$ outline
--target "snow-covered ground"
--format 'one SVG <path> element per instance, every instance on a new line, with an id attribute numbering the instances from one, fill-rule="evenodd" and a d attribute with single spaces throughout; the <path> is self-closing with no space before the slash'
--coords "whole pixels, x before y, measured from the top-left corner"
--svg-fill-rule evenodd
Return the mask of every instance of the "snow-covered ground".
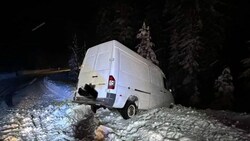
<path id="1" fill-rule="evenodd" d="M 91 112 L 89 107 L 82 105 L 78 105 L 71 102 L 73 95 L 74 88 L 67 84 L 57 81 L 53 81 L 47 77 L 37 80 L 32 80 L 29 85 L 23 89 L 16 91 L 13 97 L 13 101 L 14 107 L 10 108 L 6 105 L 4 101 L 0 101 L 1 106 L 0 109 L 0 140 L 10 140 L 8 139 L 17 140 L 30 141 L 35 140 L 42 141 L 75 140 L 74 135 L 74 126 L 77 122 L 85 118 L 85 116 L 92 115 L 87 112 Z"/>
<path id="2" fill-rule="evenodd" d="M 250 134 L 243 130 L 234 127 L 234 124 L 230 127 L 223 124 L 204 113 L 199 111 L 188 108 L 178 105 L 176 105 L 173 109 L 165 108 L 160 108 L 154 109 L 147 111 L 142 111 L 135 117 L 131 119 L 127 120 L 123 120 L 119 113 L 115 112 L 110 112 L 108 109 L 104 110 L 97 111 L 96 117 L 101 120 L 99 121 L 107 127 L 110 132 L 107 137 L 107 140 L 116 141 L 138 141 L 136 140 L 145 141 L 208 141 L 250 141 Z"/>
<path id="3" fill-rule="evenodd" d="M 244 130 L 235 127 L 240 124 L 246 123 L 250 120 L 250 115 L 246 114 L 238 114 L 230 112 L 207 110 L 196 110 L 178 105 L 175 106 L 171 109 L 167 108 L 159 108 L 146 111 L 139 111 L 138 115 L 131 119 L 124 120 L 116 110 L 103 109 L 99 109 L 95 115 L 91 111 L 89 106 L 75 104 L 71 102 L 73 95 L 74 88 L 69 84 L 58 81 L 51 80 L 48 76 L 42 79 L 35 79 L 30 82 L 28 86 L 16 92 L 13 99 L 14 107 L 12 108 L 7 107 L 5 103 L 0 101 L 0 140 L 40 141 L 61 141 L 68 140 L 73 141 L 77 140 L 92 141 L 94 138 L 95 130 L 99 125 L 103 125 L 105 132 L 105 140 L 108 141 L 181 141 L 250 141 L 250 134 Z M 209 115 L 217 115 L 225 120 L 230 121 L 230 118 L 237 122 L 229 122 L 233 125 L 227 126 L 223 124 L 217 119 Z"/>

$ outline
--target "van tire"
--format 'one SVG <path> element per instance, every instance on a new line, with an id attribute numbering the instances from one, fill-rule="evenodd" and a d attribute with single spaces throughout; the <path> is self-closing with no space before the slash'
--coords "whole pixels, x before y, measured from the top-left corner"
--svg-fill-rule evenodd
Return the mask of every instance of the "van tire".
<path id="1" fill-rule="evenodd" d="M 174 106 L 174 104 L 172 102 L 169 107 L 171 110 Z"/>
<path id="2" fill-rule="evenodd" d="M 136 115 L 137 113 L 138 108 L 137 107 L 135 103 L 136 102 L 128 101 L 127 101 L 124 107 L 121 109 L 119 111 L 121 115 L 124 119 L 128 119 Z"/>

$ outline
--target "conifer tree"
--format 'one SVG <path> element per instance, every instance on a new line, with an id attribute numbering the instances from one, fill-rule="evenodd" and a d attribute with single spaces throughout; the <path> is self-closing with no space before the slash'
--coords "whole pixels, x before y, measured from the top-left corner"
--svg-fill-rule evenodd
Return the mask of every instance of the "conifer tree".
<path id="1" fill-rule="evenodd" d="M 241 64 L 242 64 L 244 68 L 242 73 L 240 74 L 240 78 L 244 78 L 245 79 L 250 80 L 250 54 L 249 56 L 250 52 L 250 48 L 249 46 L 248 48 L 248 52 L 247 50 L 248 56 L 247 57 L 241 60 Z M 248 43 L 248 47 L 250 43 L 250 41 L 246 42 Z"/>
<path id="2" fill-rule="evenodd" d="M 69 47 L 69 48 L 71 51 L 71 53 L 69 61 L 68 62 L 70 70 L 71 69 L 70 73 L 70 77 L 75 83 L 77 80 L 80 69 L 79 71 L 79 68 L 82 62 L 84 55 L 86 51 L 86 49 L 85 45 L 82 47 L 80 47 L 79 42 L 78 44 L 76 33 L 73 37 L 73 39 L 72 43 Z"/>
<path id="3" fill-rule="evenodd" d="M 250 98 L 249 92 L 250 90 L 250 46 L 249 48 L 250 41 L 248 41 L 247 44 L 247 50 L 245 51 L 246 55 L 240 62 L 241 62 L 242 71 L 241 71 L 237 80 L 236 79 L 237 85 L 237 90 L 238 90 L 235 96 L 235 98 L 237 101 L 238 107 L 239 105 L 240 110 L 246 111 L 250 111 L 250 102 L 249 104 Z"/>
<path id="4" fill-rule="evenodd" d="M 232 108 L 233 100 L 234 100 L 233 93 L 234 91 L 233 78 L 231 74 L 231 71 L 229 67 L 226 67 L 222 72 L 222 74 L 215 80 L 215 84 L 214 86 L 216 91 L 215 96 L 215 100 L 212 106 L 214 108 L 224 109 L 228 109 Z"/>
<path id="5" fill-rule="evenodd" d="M 102 7 L 99 11 L 97 17 L 97 22 L 98 22 L 96 30 L 98 37 L 98 41 L 99 39 L 102 43 L 103 42 L 114 39 L 119 41 L 127 46 L 131 46 L 134 40 L 135 31 L 134 30 L 132 24 L 132 18 L 131 20 L 134 11 L 133 7 L 129 6 L 129 3 L 125 1 L 105 1 L 102 6 Z"/>
<path id="6" fill-rule="evenodd" d="M 224 29 L 225 31 L 225 22 L 229 18 L 225 16 L 228 6 L 226 3 L 219 0 L 213 0 L 209 1 L 203 0 L 196 0 L 192 1 L 188 0 L 175 0 L 177 1 L 166 0 L 165 7 L 163 13 L 164 21 L 168 21 L 164 23 L 163 22 L 165 31 L 166 41 L 169 45 L 169 52 L 168 75 L 171 82 L 172 88 L 176 90 L 177 99 L 181 99 L 180 103 L 185 103 L 190 96 L 197 95 L 207 95 L 207 97 L 212 94 L 213 82 L 216 77 L 212 71 L 218 68 L 220 61 L 219 54 L 222 48 L 225 36 Z"/>
<path id="7" fill-rule="evenodd" d="M 241 59 L 241 63 L 242 63 L 244 67 L 244 71 L 241 73 L 240 78 L 248 78 L 249 80 L 250 76 L 250 57 L 246 58 L 242 60 Z"/>
<path id="8" fill-rule="evenodd" d="M 149 26 L 146 26 L 145 22 L 144 22 L 141 29 L 139 29 L 139 31 L 136 37 L 136 38 L 140 40 L 140 43 L 136 46 L 137 52 L 138 54 L 147 59 L 152 61 L 153 63 L 158 65 L 159 63 L 159 62 L 156 57 L 155 53 L 152 48 L 156 45 L 151 41 L 151 38 Z"/>
<path id="9" fill-rule="evenodd" d="M 201 36 L 202 26 L 203 24 L 201 19 L 199 3 L 196 1 L 191 2 L 186 0 L 187 1 L 168 1 L 169 13 L 170 18 L 169 23 L 169 28 L 168 28 L 170 36 L 170 49 L 169 68 L 171 75 L 171 81 L 174 86 L 178 91 L 177 95 L 179 100 L 181 99 L 180 103 L 185 104 L 183 105 L 188 105 L 190 97 L 195 94 L 196 95 L 200 93 L 199 91 L 198 82 L 199 63 L 198 61 L 200 52 L 203 48 Z"/>

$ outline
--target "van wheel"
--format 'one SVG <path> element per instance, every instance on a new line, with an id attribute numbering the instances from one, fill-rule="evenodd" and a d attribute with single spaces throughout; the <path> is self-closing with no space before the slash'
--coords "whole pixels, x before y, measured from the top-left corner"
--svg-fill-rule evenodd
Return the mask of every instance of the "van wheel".
<path id="1" fill-rule="evenodd" d="M 169 107 L 169 108 L 173 108 L 174 106 L 174 104 L 172 102 Z"/>
<path id="2" fill-rule="evenodd" d="M 120 111 L 120 113 L 124 119 L 128 119 L 136 115 L 137 111 L 137 108 L 134 102 L 130 101 L 127 101 L 124 107 L 124 109 L 123 107 Z"/>

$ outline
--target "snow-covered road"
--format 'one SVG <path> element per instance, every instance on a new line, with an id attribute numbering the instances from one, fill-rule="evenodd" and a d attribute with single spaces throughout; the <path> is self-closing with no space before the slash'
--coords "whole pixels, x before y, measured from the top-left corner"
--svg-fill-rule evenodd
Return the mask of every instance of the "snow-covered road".
<path id="1" fill-rule="evenodd" d="M 68 140 L 73 141 L 77 140 L 92 141 L 94 138 L 94 131 L 99 125 L 103 125 L 107 130 L 105 140 L 108 141 L 180 141 L 250 141 L 250 134 L 242 129 L 236 128 L 236 125 L 227 126 L 209 115 L 215 114 L 225 116 L 234 116 L 236 120 L 241 118 L 245 120 L 249 120 L 250 115 L 244 114 L 244 115 L 232 113 L 228 113 L 226 114 L 220 111 L 204 110 L 196 110 L 178 105 L 174 106 L 172 109 L 166 108 L 159 108 L 146 111 L 140 111 L 137 116 L 131 119 L 124 120 L 117 111 L 106 109 L 99 109 L 94 116 L 89 106 L 75 104 L 71 102 L 73 95 L 74 88 L 69 84 L 53 80 L 48 77 L 41 79 L 37 79 L 26 87 L 16 92 L 13 99 L 13 104 L 16 105 L 12 108 L 8 108 L 4 102 L 0 100 L 0 140 L 41 141 L 61 141 Z M 238 121 L 237 124 L 241 122 L 242 121 Z"/>
<path id="2" fill-rule="evenodd" d="M 41 79 L 31 81 L 28 86 L 23 89 L 16 91 L 13 97 L 13 101 L 14 107 L 8 108 L 4 101 L 0 101 L 1 106 L 0 107 L 0 120 L 0 140 L 16 139 L 25 141 L 36 140 L 42 141 L 53 140 L 58 140 L 67 139 L 74 140 L 73 135 L 73 129 L 71 125 L 75 122 L 73 110 L 78 106 L 70 102 L 73 96 L 73 86 L 57 81 L 52 81 L 46 77 Z M 86 115 L 84 112 L 82 115 Z"/>

